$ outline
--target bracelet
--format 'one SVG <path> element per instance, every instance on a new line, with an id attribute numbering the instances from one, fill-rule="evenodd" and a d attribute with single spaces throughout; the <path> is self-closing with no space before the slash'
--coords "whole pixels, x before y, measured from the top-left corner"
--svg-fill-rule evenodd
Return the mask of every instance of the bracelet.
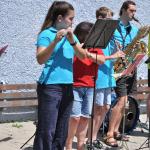
<path id="1" fill-rule="evenodd" d="M 77 44 L 76 40 L 74 43 L 70 43 L 71 46 L 75 46 Z"/>

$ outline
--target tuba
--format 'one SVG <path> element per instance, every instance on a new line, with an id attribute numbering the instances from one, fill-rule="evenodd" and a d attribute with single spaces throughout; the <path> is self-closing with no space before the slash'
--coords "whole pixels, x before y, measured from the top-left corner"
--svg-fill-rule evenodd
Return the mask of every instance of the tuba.
<path id="1" fill-rule="evenodd" d="M 128 45 L 127 46 L 123 52 L 125 53 L 125 58 L 119 58 L 115 61 L 114 66 L 115 75 L 114 75 L 115 77 L 122 76 L 124 71 L 129 67 L 129 65 L 133 63 L 135 59 L 138 54 L 145 54 L 149 51 L 148 50 L 146 43 L 143 41 L 139 41 L 142 39 L 147 36 L 150 31 L 150 26 L 144 26 L 140 28 L 137 34 L 131 43 Z"/>

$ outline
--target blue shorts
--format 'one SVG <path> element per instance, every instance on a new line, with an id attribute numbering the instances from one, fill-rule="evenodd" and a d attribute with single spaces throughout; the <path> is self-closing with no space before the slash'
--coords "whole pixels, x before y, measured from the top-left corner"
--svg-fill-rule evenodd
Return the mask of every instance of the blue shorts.
<path id="1" fill-rule="evenodd" d="M 112 91 L 111 93 L 111 88 L 104 88 L 102 89 L 96 89 L 96 98 L 95 103 L 100 106 L 109 105 L 111 105 L 111 95 Z"/>
<path id="2" fill-rule="evenodd" d="M 93 95 L 93 88 L 81 87 L 74 87 L 73 91 L 74 95 L 74 99 L 71 113 L 71 117 L 78 117 L 82 116 L 88 118 L 90 118 L 91 113 L 92 109 Z"/>

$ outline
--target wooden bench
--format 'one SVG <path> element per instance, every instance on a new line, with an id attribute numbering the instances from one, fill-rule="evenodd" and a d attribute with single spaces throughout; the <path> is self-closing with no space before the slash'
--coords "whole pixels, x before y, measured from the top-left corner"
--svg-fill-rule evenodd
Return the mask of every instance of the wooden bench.
<path id="1" fill-rule="evenodd" d="M 34 84 L 8 84 L 0 85 L 0 108 L 15 107 L 35 106 L 37 106 L 38 105 L 36 89 L 37 86 L 36 83 L 32 83 Z M 148 87 L 148 80 L 144 79 L 144 80 L 142 79 L 137 81 L 137 89 L 136 93 L 135 93 L 131 96 L 137 100 L 147 100 L 150 93 L 150 87 Z"/>
<path id="2" fill-rule="evenodd" d="M 37 106 L 38 104 L 36 90 L 37 85 L 35 84 L 2 84 L 4 85 L 0 85 L 0 108 L 5 108 L 16 107 L 20 107 Z"/>
<path id="3" fill-rule="evenodd" d="M 144 100 L 148 100 L 149 98 L 150 91 L 150 87 L 148 87 L 148 80 L 146 79 L 140 79 L 142 80 L 138 80 L 137 83 L 137 91 L 133 94 L 131 95 L 134 99 L 142 101 Z"/>

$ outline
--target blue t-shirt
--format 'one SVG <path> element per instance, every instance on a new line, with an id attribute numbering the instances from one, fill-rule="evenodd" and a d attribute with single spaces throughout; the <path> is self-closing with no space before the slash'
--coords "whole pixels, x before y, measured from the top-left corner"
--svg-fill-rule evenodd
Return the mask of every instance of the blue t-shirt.
<path id="1" fill-rule="evenodd" d="M 138 30 L 139 29 L 130 23 L 126 26 L 123 25 L 122 20 L 121 22 L 120 20 L 118 29 L 115 30 L 114 35 L 114 39 L 118 41 L 123 47 L 123 51 L 125 49 L 127 45 L 131 43 L 134 38 L 137 34 Z M 114 46 L 114 43 L 113 44 Z"/>
<path id="2" fill-rule="evenodd" d="M 63 37 L 61 41 L 58 42 L 53 51 L 51 56 L 50 57 L 46 62 L 41 75 L 39 79 L 39 83 L 50 84 L 72 84 L 73 82 L 73 71 L 72 73 L 73 68 L 73 64 L 74 50 L 72 46 L 70 44 L 66 37 Z M 41 32 L 38 37 L 37 42 L 37 47 L 48 47 L 50 44 L 55 38 L 57 31 L 55 28 L 51 27 Z M 76 37 L 74 35 L 75 40 L 78 41 Z"/>
<path id="3" fill-rule="evenodd" d="M 115 30 L 113 37 L 110 41 L 110 42 L 106 49 L 103 50 L 104 54 L 105 55 L 107 56 L 111 54 L 116 51 L 116 46 L 114 40 L 117 40 L 123 47 L 123 51 L 127 45 L 132 42 L 132 41 L 137 34 L 138 30 L 138 28 L 131 24 L 130 23 L 126 26 L 125 27 L 121 21 L 119 21 L 119 25 L 118 29 Z M 97 89 L 101 88 L 105 88 L 117 86 L 116 85 L 115 79 L 113 73 L 114 75 L 113 62 L 115 61 L 111 60 L 107 60 L 104 64 L 99 66 L 98 74 L 98 78 L 96 82 L 96 87 Z"/>
<path id="4" fill-rule="evenodd" d="M 114 76 L 113 77 L 114 72 L 113 65 L 113 60 L 106 60 L 104 64 L 100 65 L 99 66 L 98 73 L 98 77 L 96 83 L 96 87 L 97 89 L 106 88 L 112 87 L 116 86 L 116 82 Z M 107 47 L 104 50 L 103 48 L 103 52 L 105 56 L 109 56 L 113 53 L 113 49 L 111 49 L 111 47 L 110 42 Z"/>

